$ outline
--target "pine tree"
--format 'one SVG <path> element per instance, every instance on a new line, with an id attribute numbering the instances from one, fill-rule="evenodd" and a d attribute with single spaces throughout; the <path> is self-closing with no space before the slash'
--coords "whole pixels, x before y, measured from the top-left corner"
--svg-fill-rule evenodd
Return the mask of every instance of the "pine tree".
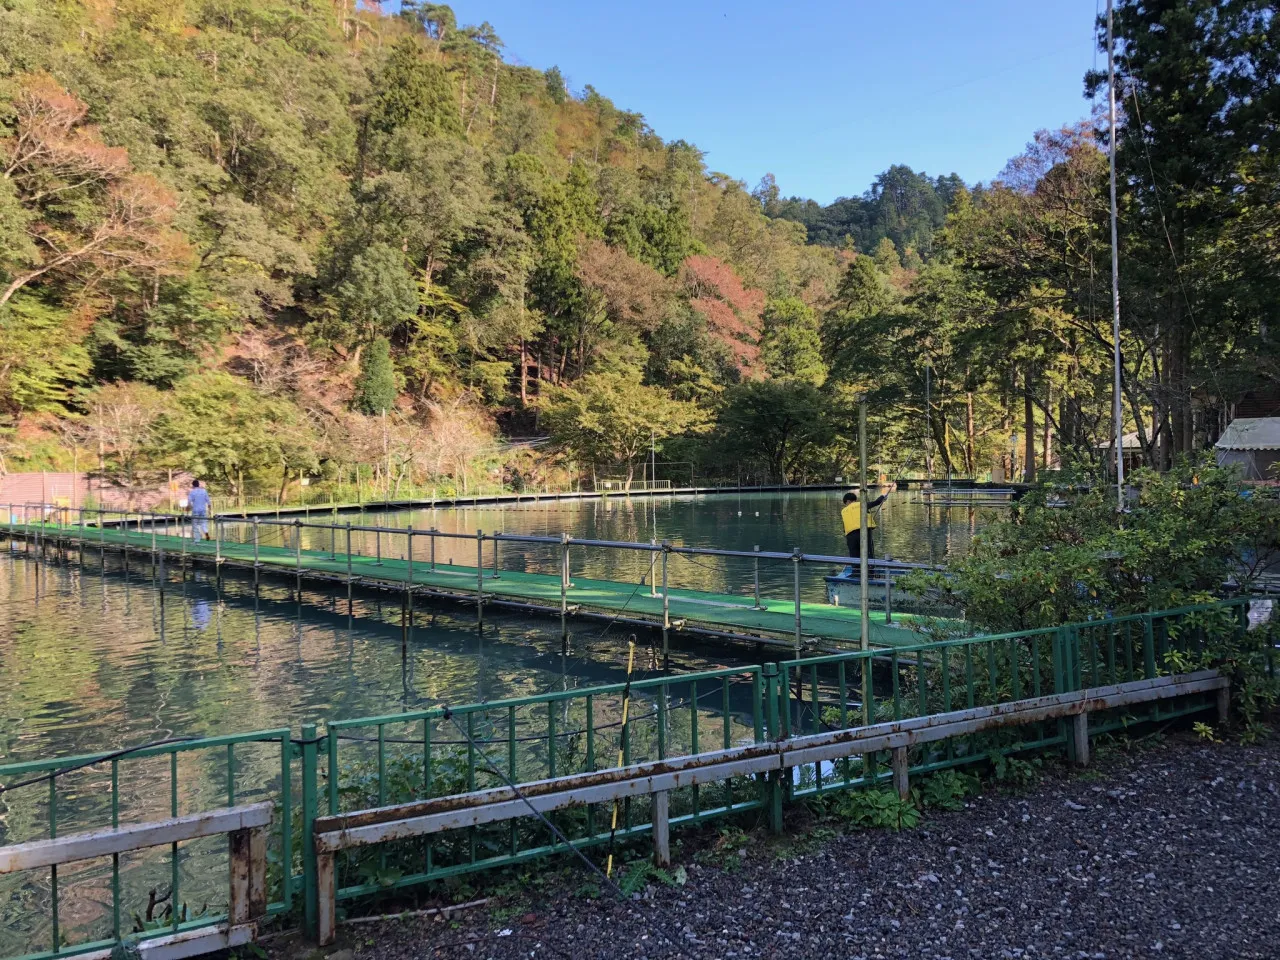
<path id="1" fill-rule="evenodd" d="M 396 375 L 390 356 L 390 344 L 386 338 L 379 337 L 366 348 L 361 357 L 361 372 L 356 384 L 355 407 L 361 412 L 371 415 L 379 414 L 394 406 L 397 395 Z"/>

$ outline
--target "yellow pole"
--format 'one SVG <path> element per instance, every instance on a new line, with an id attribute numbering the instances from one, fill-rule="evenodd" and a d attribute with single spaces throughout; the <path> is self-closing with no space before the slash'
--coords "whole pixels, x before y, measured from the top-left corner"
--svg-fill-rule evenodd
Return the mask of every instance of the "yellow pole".
<path id="1" fill-rule="evenodd" d="M 621 731 L 617 759 L 617 766 L 621 767 L 624 762 L 624 755 L 623 744 L 625 740 L 629 714 L 630 692 L 630 682 L 634 666 L 635 642 L 629 640 L 629 650 L 627 670 L 627 685 L 624 690 Z M 619 803 L 616 799 L 613 804 L 611 828 L 611 833 L 616 832 L 619 812 Z M 614 857 L 611 851 L 607 860 L 606 876 L 611 878 Z"/>

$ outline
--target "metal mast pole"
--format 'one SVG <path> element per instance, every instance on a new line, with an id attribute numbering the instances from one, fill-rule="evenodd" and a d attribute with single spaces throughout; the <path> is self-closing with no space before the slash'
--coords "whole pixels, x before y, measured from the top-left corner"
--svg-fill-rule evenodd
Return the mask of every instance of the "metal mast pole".
<path id="1" fill-rule="evenodd" d="M 860 620 L 861 624 L 860 647 L 862 651 L 869 651 L 869 588 L 868 579 L 869 571 L 868 552 L 869 540 L 867 523 L 868 519 L 867 454 L 866 422 L 867 414 L 867 404 L 865 394 L 859 399 L 859 426 L 860 546 Z M 870 724 L 871 676 L 869 660 L 862 660 L 862 686 L 863 724 Z"/>
<path id="2" fill-rule="evenodd" d="M 1113 0 L 1107 0 L 1107 44 L 1109 87 L 1110 185 L 1110 214 L 1112 279 L 1114 394 L 1113 401 L 1118 509 L 1123 510 L 1125 505 L 1124 475 L 1122 384 L 1120 325 L 1120 306 L 1118 252 L 1116 155 L 1117 151 L 1113 16 Z"/>

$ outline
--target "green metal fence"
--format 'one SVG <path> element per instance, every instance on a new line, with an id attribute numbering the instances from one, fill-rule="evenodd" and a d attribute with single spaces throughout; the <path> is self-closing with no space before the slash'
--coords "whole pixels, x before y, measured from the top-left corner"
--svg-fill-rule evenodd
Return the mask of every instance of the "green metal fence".
<path id="1" fill-rule="evenodd" d="M 164 742 L 134 750 L 1 765 L 0 842 L 13 843 L 200 812 L 227 805 L 266 800 L 275 803 L 276 813 L 270 845 L 269 915 L 289 912 L 298 889 L 295 799 L 299 786 L 293 762 L 296 751 L 288 728 L 225 736 Z M 1 907 L 0 954 L 24 956 L 26 960 L 75 955 L 111 947 L 126 935 L 162 936 L 213 924 L 225 919 L 228 866 L 224 841 L 195 841 L 158 850 L 51 868 L 44 879 L 3 877 L 23 881 L 0 899 L 26 905 L 19 915 L 9 917 Z M 76 890 L 71 917 L 65 917 L 64 888 Z M 222 870 L 210 870 L 210 861 L 222 863 Z"/>
<path id="2" fill-rule="evenodd" d="M 315 919 L 315 868 L 311 826 L 316 817 L 613 767 L 889 720 L 898 720 L 1176 673 L 1186 659 L 1233 630 L 1245 636 L 1249 599 L 1241 599 L 1045 629 L 674 676 L 644 677 L 625 684 L 559 691 L 531 697 L 328 722 L 323 731 L 306 725 L 298 738 L 286 729 L 158 744 L 136 751 L 1 765 L 0 842 L 11 843 L 265 799 L 277 804 L 271 849 L 271 915 L 302 909 L 308 927 Z M 38 960 L 102 949 L 141 924 L 149 936 L 219 922 L 226 872 L 207 869 L 212 857 L 225 864 L 225 846 L 197 841 L 129 863 L 76 865 L 74 923 L 65 919 L 66 870 L 9 891 L 9 902 L 24 905 L 15 918 L 6 917 L 0 895 L 0 957 L 30 955 Z M 543 823 L 527 819 L 352 852 L 339 862 L 339 898 L 345 901 L 523 862 L 565 849 Z M 908 759 L 914 775 L 1068 741 L 1058 720 L 1021 729 L 966 736 L 913 750 Z M 773 795 L 763 781 L 743 780 L 678 789 L 670 795 L 673 826 L 763 809 Z M 616 825 L 608 805 L 561 811 L 552 822 L 580 848 L 616 843 L 650 830 L 648 798 L 621 804 Z M 871 756 L 795 771 L 783 788 L 793 798 L 873 785 L 889 777 L 887 758 Z M 1210 704 L 1190 701 L 1137 717 L 1098 715 L 1093 731 L 1205 709 Z M 150 924 L 130 922 L 152 892 L 158 890 L 171 911 Z M 1274 673 L 1274 649 L 1264 652 Z"/>
<path id="3" fill-rule="evenodd" d="M 327 729 L 326 795 L 330 814 L 538 780 L 693 753 L 761 741 L 765 736 L 762 667 L 749 667 L 643 680 L 531 697 L 331 723 Z M 472 829 L 433 843 L 420 841 L 386 845 L 375 852 L 352 854 L 339 865 L 339 899 L 349 899 L 384 890 L 524 861 L 556 850 L 558 841 L 544 824 L 515 821 L 494 827 Z M 556 825 L 575 846 L 587 847 L 618 840 L 648 829 L 648 799 L 623 804 L 615 827 L 610 810 L 592 806 L 555 816 Z M 679 791 L 672 798 L 672 823 L 692 823 L 760 807 L 761 791 L 753 782 Z"/>

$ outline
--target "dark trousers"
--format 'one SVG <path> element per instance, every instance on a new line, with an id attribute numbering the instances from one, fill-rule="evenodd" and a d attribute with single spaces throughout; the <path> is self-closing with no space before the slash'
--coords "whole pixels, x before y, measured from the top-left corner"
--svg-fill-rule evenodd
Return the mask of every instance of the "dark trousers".
<path id="1" fill-rule="evenodd" d="M 856 559 L 861 559 L 860 544 L 860 530 L 854 530 L 846 535 L 846 541 L 850 557 Z M 867 540 L 868 546 L 867 559 L 875 559 L 875 546 L 874 542 L 875 528 L 868 528 L 867 533 Z"/>

